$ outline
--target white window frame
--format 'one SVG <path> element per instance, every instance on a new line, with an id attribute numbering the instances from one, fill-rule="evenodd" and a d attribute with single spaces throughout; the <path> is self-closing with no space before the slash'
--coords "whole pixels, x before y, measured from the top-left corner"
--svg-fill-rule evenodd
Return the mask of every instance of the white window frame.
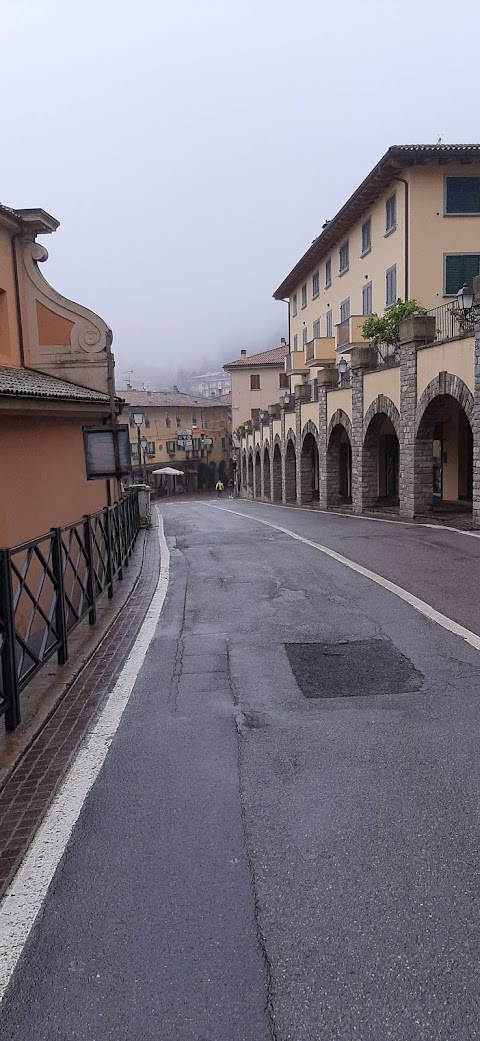
<path id="1" fill-rule="evenodd" d="M 349 241 L 347 238 L 341 245 L 339 249 L 339 275 L 343 275 L 345 273 L 349 270 Z M 342 251 L 346 251 L 346 263 L 343 267 L 341 266 L 342 260 Z"/>
<path id="2" fill-rule="evenodd" d="M 397 223 L 397 215 L 396 196 L 396 192 L 394 191 L 386 198 L 385 203 L 385 227 L 386 235 L 390 234 L 396 229 Z M 394 223 L 391 225 L 388 224 L 388 203 L 393 199 L 394 201 Z"/>
<path id="3" fill-rule="evenodd" d="M 313 339 L 321 337 L 320 336 L 320 317 L 313 322 L 312 337 Z"/>

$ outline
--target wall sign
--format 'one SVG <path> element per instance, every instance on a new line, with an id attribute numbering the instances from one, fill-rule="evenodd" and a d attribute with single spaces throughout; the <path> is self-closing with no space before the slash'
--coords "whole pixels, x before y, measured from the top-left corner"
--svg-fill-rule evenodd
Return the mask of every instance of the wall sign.
<path id="1" fill-rule="evenodd" d="M 121 425 L 115 433 L 109 428 L 83 428 L 86 471 L 88 480 L 113 478 L 117 476 L 115 462 L 114 435 L 117 439 L 121 476 L 130 476 L 132 472 L 130 443 L 128 426 Z"/>

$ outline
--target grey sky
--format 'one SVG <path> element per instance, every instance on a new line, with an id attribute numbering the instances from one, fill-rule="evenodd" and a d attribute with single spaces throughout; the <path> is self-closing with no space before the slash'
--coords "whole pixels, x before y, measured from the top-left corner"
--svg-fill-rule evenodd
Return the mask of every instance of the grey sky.
<path id="1" fill-rule="evenodd" d="M 310 243 L 390 144 L 426 141 L 465 142 L 480 140 L 476 48 L 480 27 L 479 0 L 465 0 L 457 9 L 445 0 L 330 0 L 95 0 L 0 0 L 2 108 L 1 202 L 15 206 L 41 205 L 61 221 L 60 230 L 45 243 L 51 256 L 43 272 L 56 288 L 99 312 L 113 327 L 118 376 L 142 362 L 161 366 L 170 361 L 193 368 L 199 359 L 228 360 L 244 346 L 251 351 L 275 344 L 286 329 L 286 311 L 270 295 Z"/>

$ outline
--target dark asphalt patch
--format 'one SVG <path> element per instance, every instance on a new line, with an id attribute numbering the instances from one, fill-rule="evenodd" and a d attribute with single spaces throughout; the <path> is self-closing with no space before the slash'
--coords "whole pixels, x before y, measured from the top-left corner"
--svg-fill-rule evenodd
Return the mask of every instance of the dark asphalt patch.
<path id="1" fill-rule="evenodd" d="M 407 693 L 417 691 L 422 686 L 423 676 L 414 667 L 411 661 L 399 652 L 390 641 L 376 638 L 364 640 L 324 643 L 286 643 L 285 647 L 294 676 L 301 691 L 306 698 L 333 698 Z"/>

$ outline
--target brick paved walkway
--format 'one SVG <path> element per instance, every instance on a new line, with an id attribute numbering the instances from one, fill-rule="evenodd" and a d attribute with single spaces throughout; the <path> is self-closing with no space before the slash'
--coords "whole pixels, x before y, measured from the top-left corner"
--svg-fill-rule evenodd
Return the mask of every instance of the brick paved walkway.
<path id="1" fill-rule="evenodd" d="M 35 741 L 28 749 L 0 793 L 0 896 L 3 894 L 16 871 L 72 760 L 89 726 L 115 682 L 136 637 L 153 595 L 157 583 L 159 570 L 159 543 L 155 528 L 146 540 L 144 560 L 138 581 L 129 599 L 91 659 L 77 677 Z M 155 523 L 155 510 L 151 518 Z"/>

